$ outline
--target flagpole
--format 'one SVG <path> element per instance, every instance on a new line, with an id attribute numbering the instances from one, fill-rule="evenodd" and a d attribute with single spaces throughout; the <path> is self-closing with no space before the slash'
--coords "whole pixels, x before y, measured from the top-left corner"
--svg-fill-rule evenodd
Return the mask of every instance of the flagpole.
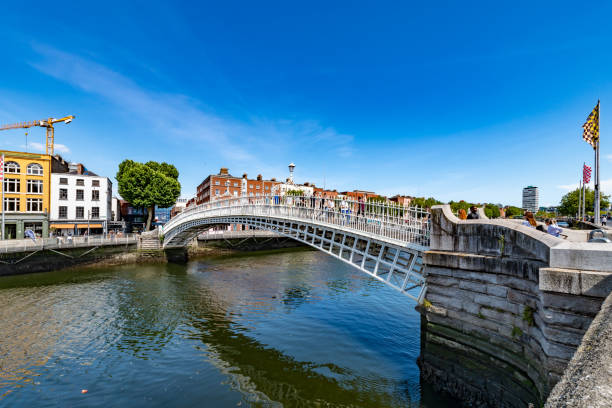
<path id="1" fill-rule="evenodd" d="M 586 200 L 587 186 L 585 182 L 583 180 L 583 186 L 582 201 L 583 199 L 582 208 L 582 216 L 581 220 L 584 221 L 585 221 L 586 215 Z"/>
<path id="2" fill-rule="evenodd" d="M 598 100 L 598 112 L 597 121 L 598 119 L 597 127 L 599 131 L 599 134 L 596 141 L 595 156 L 595 170 L 594 209 L 594 220 L 596 225 L 601 225 L 600 210 L 600 199 L 599 182 L 600 184 L 599 175 L 599 154 L 600 138 L 601 132 L 599 127 L 600 123 L 599 119 L 601 114 L 600 107 L 600 103 Z"/>
<path id="3" fill-rule="evenodd" d="M 580 219 L 581 215 L 582 199 L 582 177 L 579 181 L 579 202 L 577 218 Z"/>

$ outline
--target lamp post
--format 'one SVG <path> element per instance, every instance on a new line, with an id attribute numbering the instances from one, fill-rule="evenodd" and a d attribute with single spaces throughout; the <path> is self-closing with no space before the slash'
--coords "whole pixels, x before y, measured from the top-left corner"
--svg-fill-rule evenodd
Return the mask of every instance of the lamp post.
<path id="1" fill-rule="evenodd" d="M 289 180 L 289 184 L 294 184 L 293 173 L 295 168 L 295 164 L 293 162 L 288 165 L 288 166 L 290 174 Z"/>
<path id="2" fill-rule="evenodd" d="M 89 240 L 90 232 L 90 222 L 91 210 L 88 210 L 88 216 L 87 221 L 88 219 L 87 235 L 87 239 Z"/>

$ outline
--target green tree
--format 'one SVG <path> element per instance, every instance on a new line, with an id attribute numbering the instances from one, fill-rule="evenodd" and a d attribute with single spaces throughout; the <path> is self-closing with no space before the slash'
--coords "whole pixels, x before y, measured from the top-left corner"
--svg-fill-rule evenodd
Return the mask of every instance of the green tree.
<path id="1" fill-rule="evenodd" d="M 451 201 L 448 203 L 451 207 L 451 209 L 453 213 L 457 213 L 460 209 L 464 209 L 465 211 L 469 213 L 469 208 L 474 204 L 463 201 L 465 200 L 461 200 L 457 202 Z"/>
<path id="2" fill-rule="evenodd" d="M 580 194 L 580 189 L 578 188 L 563 196 L 558 209 L 560 214 L 564 215 L 573 216 L 577 214 L 578 210 L 578 205 Z M 594 190 L 587 187 L 585 196 L 587 213 L 589 211 L 594 211 Z M 609 200 L 610 195 L 600 194 L 600 208 L 608 208 L 610 204 Z"/>
<path id="3" fill-rule="evenodd" d="M 418 197 L 413 199 L 412 199 L 410 203 L 410 206 L 417 206 L 425 208 L 430 208 L 435 205 L 442 204 L 442 202 L 432 197 L 427 198 L 423 197 Z"/>
<path id="4" fill-rule="evenodd" d="M 523 215 L 524 210 L 520 208 L 512 206 L 508 206 L 505 211 L 505 215 L 507 218 L 511 218 L 518 215 Z"/>
<path id="5" fill-rule="evenodd" d="M 148 215 L 147 219 L 146 230 L 150 230 L 155 205 L 164 208 L 173 205 L 180 194 L 181 187 L 178 181 L 179 171 L 172 165 L 164 162 L 160 163 L 150 161 L 144 164 L 130 160 L 125 160 L 120 164 L 116 177 L 118 184 L 118 191 L 121 196 L 133 206 L 138 208 L 143 207 L 147 209 Z"/>
<path id="6" fill-rule="evenodd" d="M 498 206 L 493 204 L 485 204 L 485 209 L 484 207 L 485 215 L 489 218 L 499 218 L 500 216 L 500 210 Z"/>

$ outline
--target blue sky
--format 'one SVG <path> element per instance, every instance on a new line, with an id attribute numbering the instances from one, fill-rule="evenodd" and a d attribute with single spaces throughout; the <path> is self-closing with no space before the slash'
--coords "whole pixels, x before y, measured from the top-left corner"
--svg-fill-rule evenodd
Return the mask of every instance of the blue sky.
<path id="1" fill-rule="evenodd" d="M 0 67 L 0 124 L 71 114 L 78 116 L 71 124 L 56 126 L 56 147 L 63 156 L 113 180 L 122 159 L 167 161 L 178 166 L 184 197 L 194 194 L 198 183 L 224 165 L 233 173 L 286 178 L 288 162 L 296 162 L 296 179 L 343 190 L 366 189 L 389 195 L 395 193 L 459 200 L 520 205 L 522 186 L 539 185 L 542 205 L 553 205 L 578 181 L 582 162 L 593 163 L 593 150 L 581 139 L 582 125 L 598 98 L 602 100 L 601 177 L 604 191 L 612 193 L 612 111 L 612 24 L 612 3 L 592 2 L 587 8 L 574 2 L 515 2 L 505 5 L 488 2 L 332 2 L 110 2 L 98 3 L 12 2 L 4 4 L 0 38 L 3 58 Z M 22 150 L 26 141 L 22 130 L 0 131 L 0 148 Z M 31 152 L 43 146 L 44 129 L 30 129 Z"/>

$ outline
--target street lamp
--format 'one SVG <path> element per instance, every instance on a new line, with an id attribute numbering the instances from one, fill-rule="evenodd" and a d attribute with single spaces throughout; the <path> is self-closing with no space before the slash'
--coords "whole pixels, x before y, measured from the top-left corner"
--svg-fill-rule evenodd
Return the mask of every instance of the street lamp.
<path id="1" fill-rule="evenodd" d="M 294 184 L 293 176 L 294 168 L 295 170 L 295 165 L 292 161 L 292 163 L 290 163 L 288 167 L 289 169 L 290 175 L 289 180 L 289 184 Z"/>

